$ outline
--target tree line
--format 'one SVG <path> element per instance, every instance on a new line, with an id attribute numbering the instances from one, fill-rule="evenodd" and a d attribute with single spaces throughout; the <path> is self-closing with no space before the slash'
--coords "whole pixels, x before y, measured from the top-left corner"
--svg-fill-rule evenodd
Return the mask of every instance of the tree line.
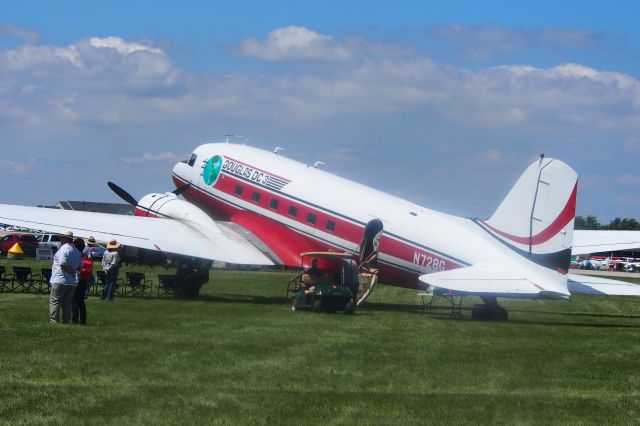
<path id="1" fill-rule="evenodd" d="M 621 218 L 617 217 L 608 224 L 600 224 L 595 216 L 588 216 L 584 217 L 580 216 L 575 216 L 574 229 L 579 230 L 640 230 L 640 222 L 633 218 Z"/>

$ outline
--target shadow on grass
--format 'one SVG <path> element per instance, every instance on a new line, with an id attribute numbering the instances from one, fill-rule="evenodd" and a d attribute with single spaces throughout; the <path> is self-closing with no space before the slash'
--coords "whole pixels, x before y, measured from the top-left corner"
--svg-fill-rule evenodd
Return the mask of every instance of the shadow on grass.
<path id="1" fill-rule="evenodd" d="M 556 321 L 552 320 L 548 321 L 536 319 L 508 319 L 509 323 L 538 325 L 555 326 L 584 327 L 597 328 L 640 329 L 640 323 L 636 324 L 605 323 L 593 322 L 570 322 Z"/>
<path id="2" fill-rule="evenodd" d="M 190 300 L 219 303 L 227 303 L 248 304 L 246 303 L 265 305 L 279 305 L 286 306 L 284 297 L 255 295 L 233 294 L 227 294 L 225 295 L 216 296 L 208 295 L 201 295 L 196 299 L 192 299 Z M 183 300 L 189 300 L 188 298 Z"/>
<path id="3" fill-rule="evenodd" d="M 508 309 L 509 312 L 527 313 L 542 314 L 555 315 L 575 317 L 595 317 L 606 318 L 629 319 L 640 319 L 640 315 L 628 314 L 616 314 L 589 312 L 566 312 L 550 311 L 526 310 Z"/>
<path id="4" fill-rule="evenodd" d="M 599 313 L 580 313 L 549 311 L 523 310 L 521 309 L 509 309 L 508 313 L 520 313 L 534 317 L 539 315 L 558 316 L 573 318 L 592 318 L 595 322 L 560 321 L 551 317 L 547 320 L 543 318 L 510 318 L 506 323 L 517 324 L 524 324 L 558 326 L 583 327 L 610 328 L 640 328 L 640 321 L 636 324 L 626 324 L 606 322 L 600 322 L 599 319 L 609 319 L 613 320 L 628 319 L 632 320 L 636 319 L 640 320 L 640 315 L 630 315 Z M 424 317 L 438 320 L 465 321 L 478 321 L 471 318 L 471 307 L 462 307 L 461 310 L 464 316 L 451 315 L 449 307 L 435 307 L 434 313 L 426 312 L 422 305 L 406 304 L 374 303 L 367 303 L 364 307 L 360 309 L 360 313 L 379 311 L 399 312 L 424 314 Z"/>
<path id="5" fill-rule="evenodd" d="M 389 303 L 373 302 L 366 302 L 363 306 L 359 308 L 359 312 L 374 311 L 403 312 L 412 313 L 421 313 L 423 310 L 423 306 L 416 304 L 404 304 L 400 303 L 396 304 Z"/>

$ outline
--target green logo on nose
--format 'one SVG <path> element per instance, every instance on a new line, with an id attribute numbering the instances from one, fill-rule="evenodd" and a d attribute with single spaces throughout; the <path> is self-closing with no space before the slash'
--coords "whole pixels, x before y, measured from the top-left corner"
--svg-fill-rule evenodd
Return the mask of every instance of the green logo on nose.
<path id="1" fill-rule="evenodd" d="M 203 178 L 206 185 L 212 185 L 216 182 L 220 172 L 222 165 L 223 161 L 221 156 L 215 155 L 207 161 L 203 170 Z"/>

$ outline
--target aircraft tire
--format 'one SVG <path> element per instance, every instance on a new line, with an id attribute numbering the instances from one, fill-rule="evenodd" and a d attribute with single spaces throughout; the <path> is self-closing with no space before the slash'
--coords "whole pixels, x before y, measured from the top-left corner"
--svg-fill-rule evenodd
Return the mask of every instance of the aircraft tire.
<path id="1" fill-rule="evenodd" d="M 323 305 L 322 306 L 322 301 L 321 299 L 317 299 L 313 301 L 312 308 L 314 312 L 318 312 L 322 311 Z"/>
<path id="2" fill-rule="evenodd" d="M 291 299 L 291 310 L 294 312 L 299 310 L 297 301 L 295 297 Z"/>
<path id="3" fill-rule="evenodd" d="M 348 315 L 352 315 L 356 312 L 355 311 L 354 303 L 350 301 L 350 302 L 347 303 L 344 308 L 344 313 Z"/>

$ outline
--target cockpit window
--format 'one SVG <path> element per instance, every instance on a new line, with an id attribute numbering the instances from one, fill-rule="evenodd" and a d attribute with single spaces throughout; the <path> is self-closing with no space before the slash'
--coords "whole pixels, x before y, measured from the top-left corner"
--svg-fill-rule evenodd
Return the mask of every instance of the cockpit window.
<path id="1" fill-rule="evenodd" d="M 193 153 L 190 158 L 187 164 L 190 166 L 192 166 L 194 165 L 197 158 L 197 155 L 194 153 Z"/>

